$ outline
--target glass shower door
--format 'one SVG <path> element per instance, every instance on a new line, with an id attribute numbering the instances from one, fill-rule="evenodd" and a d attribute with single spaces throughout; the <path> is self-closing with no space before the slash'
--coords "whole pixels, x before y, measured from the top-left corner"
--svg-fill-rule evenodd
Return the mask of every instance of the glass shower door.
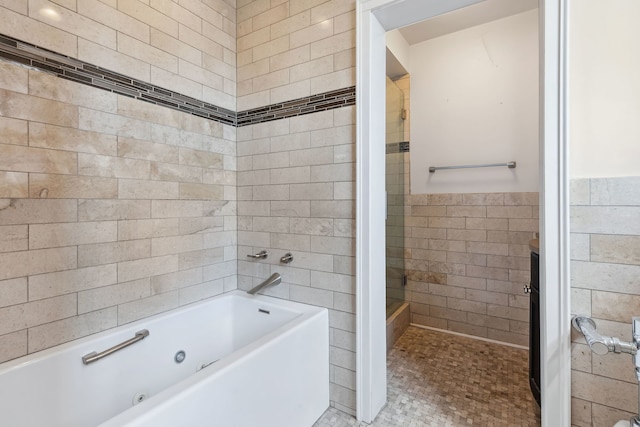
<path id="1" fill-rule="evenodd" d="M 402 92 L 391 79 L 387 78 L 386 103 L 386 172 L 385 187 L 387 196 L 386 235 L 386 313 L 388 317 L 400 307 L 404 301 L 404 211 L 405 153 L 403 149 L 404 135 L 404 97 Z"/>

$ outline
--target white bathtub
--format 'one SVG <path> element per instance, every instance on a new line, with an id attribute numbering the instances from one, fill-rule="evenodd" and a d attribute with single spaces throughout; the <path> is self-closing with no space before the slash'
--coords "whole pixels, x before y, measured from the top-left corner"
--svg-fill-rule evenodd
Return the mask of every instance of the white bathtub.
<path id="1" fill-rule="evenodd" d="M 0 425 L 15 427 L 134 426 L 173 427 L 196 426 L 244 427 L 300 427 L 311 426 L 329 405 L 329 371 L 328 315 L 325 309 L 262 296 L 252 296 L 236 291 L 218 297 L 59 346 L 0 365 Z M 140 329 L 149 329 L 148 337 L 89 365 L 82 364 L 82 356 L 93 351 L 101 351 L 130 338 Z M 181 350 L 187 354 L 183 363 L 176 363 L 173 356 Z M 141 393 L 146 396 L 141 403 L 133 405 Z"/>

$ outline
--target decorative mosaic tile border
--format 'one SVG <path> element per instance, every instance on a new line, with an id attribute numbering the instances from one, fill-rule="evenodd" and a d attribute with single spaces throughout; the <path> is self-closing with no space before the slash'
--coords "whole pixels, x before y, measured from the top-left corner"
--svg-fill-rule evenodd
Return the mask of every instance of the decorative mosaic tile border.
<path id="1" fill-rule="evenodd" d="M 347 106 L 355 105 L 355 86 L 350 87 L 301 98 L 285 102 L 245 111 L 239 112 L 237 116 L 237 126 L 242 126 L 271 121 L 296 116 L 314 113 Z"/>
<path id="2" fill-rule="evenodd" d="M 409 152 L 410 150 L 410 142 L 408 141 L 403 141 L 405 142 L 392 143 L 386 144 L 386 153 L 389 154 L 396 153 Z"/>
<path id="3" fill-rule="evenodd" d="M 87 63 L 4 35 L 0 35 L 0 57 L 11 61 L 30 66 L 41 71 L 51 73 L 59 77 L 151 103 L 167 107 L 219 122 L 231 125 L 236 125 L 236 113 L 232 111 L 187 96 L 96 66 Z"/>
<path id="4" fill-rule="evenodd" d="M 243 126 L 272 121 L 284 118 L 313 113 L 351 105 L 355 105 L 355 86 L 323 93 L 241 112 L 236 112 L 172 91 L 162 88 L 92 64 L 36 46 L 8 36 L 0 34 L 0 58 L 13 62 L 29 66 L 35 69 L 52 74 L 62 78 L 154 104 L 170 108 L 218 122 L 234 126 Z"/>

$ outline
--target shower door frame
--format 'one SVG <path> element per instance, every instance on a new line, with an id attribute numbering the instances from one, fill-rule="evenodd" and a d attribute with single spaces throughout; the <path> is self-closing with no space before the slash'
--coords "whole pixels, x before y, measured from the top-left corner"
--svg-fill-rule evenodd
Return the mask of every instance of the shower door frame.
<path id="1" fill-rule="evenodd" d="M 357 51 L 356 238 L 356 412 L 358 421 L 372 422 L 386 401 L 386 377 L 384 239 L 378 232 L 384 228 L 384 176 L 378 172 L 384 169 L 384 122 L 385 32 L 475 3 L 483 0 L 357 0 Z M 570 401 L 570 323 L 568 234 L 569 228 L 568 204 L 567 128 L 567 51 L 567 0 L 539 0 L 540 58 L 540 223 L 541 245 L 540 261 L 541 301 L 541 352 L 542 426 L 570 426 Z"/>

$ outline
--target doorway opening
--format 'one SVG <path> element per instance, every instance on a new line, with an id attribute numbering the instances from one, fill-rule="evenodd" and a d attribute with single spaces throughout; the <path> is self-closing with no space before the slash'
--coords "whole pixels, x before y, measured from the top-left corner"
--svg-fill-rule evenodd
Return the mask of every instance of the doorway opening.
<path id="1" fill-rule="evenodd" d="M 384 116 L 384 84 L 385 32 L 411 23 L 448 12 L 478 2 L 470 0 L 425 2 L 408 0 L 402 1 L 375 1 L 358 2 L 358 111 L 357 115 L 358 143 L 357 251 L 358 335 L 357 355 L 358 419 L 371 422 L 386 400 L 385 345 L 383 338 L 385 297 L 382 285 L 384 249 L 377 246 L 380 240 L 375 233 L 384 226 L 384 177 L 375 174 L 384 166 L 384 143 L 380 138 Z M 542 375 L 542 423 L 553 421 L 568 425 L 569 415 L 569 362 L 568 293 L 566 288 L 567 270 L 566 237 L 567 233 L 564 116 L 564 59 L 565 34 L 564 17 L 565 3 L 560 1 L 541 1 L 540 7 L 541 51 L 540 128 L 541 150 L 540 186 L 541 192 L 541 303 L 543 318 L 541 327 Z"/>

